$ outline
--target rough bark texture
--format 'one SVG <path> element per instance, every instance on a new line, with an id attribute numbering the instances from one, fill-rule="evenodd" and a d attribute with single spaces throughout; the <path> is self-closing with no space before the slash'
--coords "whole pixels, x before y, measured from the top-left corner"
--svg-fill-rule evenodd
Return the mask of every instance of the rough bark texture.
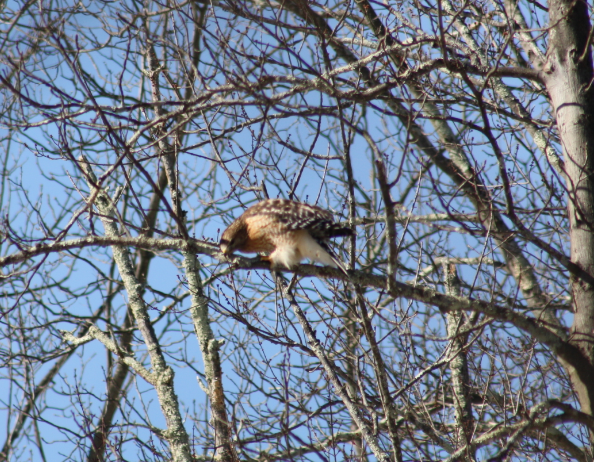
<path id="1" fill-rule="evenodd" d="M 450 368 L 452 379 L 452 387 L 455 413 L 457 425 L 457 447 L 466 448 L 465 460 L 473 461 L 475 457 L 474 451 L 471 446 L 474 420 L 472 412 L 471 393 L 471 386 L 466 347 L 466 343 L 468 339 L 468 333 L 464 332 L 468 326 L 464 325 L 467 318 L 464 313 L 458 312 L 447 313 L 447 324 L 448 334 L 451 344 L 453 358 L 450 364 Z M 460 282 L 455 264 L 446 262 L 442 264 L 447 293 L 456 296 L 460 296 Z"/>

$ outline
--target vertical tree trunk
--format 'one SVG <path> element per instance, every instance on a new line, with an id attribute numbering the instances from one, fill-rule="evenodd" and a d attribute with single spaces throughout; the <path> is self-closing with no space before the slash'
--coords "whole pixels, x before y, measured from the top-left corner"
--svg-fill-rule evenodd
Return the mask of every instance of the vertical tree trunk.
<path id="1" fill-rule="evenodd" d="M 469 446 L 471 442 L 474 422 L 473 421 L 472 408 L 470 396 L 470 378 L 466 348 L 468 334 L 461 334 L 466 318 L 465 314 L 461 312 L 447 313 L 447 324 L 448 336 L 452 345 L 452 352 L 456 355 L 450 364 L 452 393 L 455 413 L 457 434 L 456 439 L 457 448 L 466 447 L 465 460 L 470 461 L 475 460 L 475 451 Z M 455 264 L 445 261 L 443 268 L 446 290 L 449 295 L 460 296 L 460 282 Z"/>
<path id="2" fill-rule="evenodd" d="M 594 207 L 594 135 L 592 85 L 593 78 L 591 53 L 588 38 L 591 32 L 587 3 L 582 0 L 575 1 L 555 0 L 549 4 L 551 30 L 545 70 L 547 88 L 555 112 L 564 155 L 567 178 L 568 214 L 570 224 L 571 260 L 590 274 L 594 274 L 594 236 L 593 229 Z M 594 376 L 591 371 L 594 360 L 594 286 L 574 276 L 571 283 L 574 311 L 574 322 L 572 328 L 572 341 L 590 361 L 587 368 L 568 367 L 572 382 L 578 395 L 583 411 L 591 415 L 594 397 Z"/>

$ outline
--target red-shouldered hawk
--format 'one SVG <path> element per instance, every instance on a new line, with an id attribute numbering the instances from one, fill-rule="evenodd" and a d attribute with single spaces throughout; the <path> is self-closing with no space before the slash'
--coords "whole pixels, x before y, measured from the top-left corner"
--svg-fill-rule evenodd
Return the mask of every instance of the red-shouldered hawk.
<path id="1" fill-rule="evenodd" d="M 246 252 L 254 252 L 266 254 L 262 259 L 270 261 L 272 268 L 283 266 L 290 269 L 297 265 L 305 258 L 327 265 L 340 268 L 344 273 L 348 274 L 343 264 L 328 247 L 325 241 L 334 237 L 352 235 L 352 230 L 335 224 L 332 213 L 319 207 L 284 199 L 270 199 L 262 201 L 248 209 L 225 230 L 220 240 L 221 251 L 226 255 L 235 251 Z"/>

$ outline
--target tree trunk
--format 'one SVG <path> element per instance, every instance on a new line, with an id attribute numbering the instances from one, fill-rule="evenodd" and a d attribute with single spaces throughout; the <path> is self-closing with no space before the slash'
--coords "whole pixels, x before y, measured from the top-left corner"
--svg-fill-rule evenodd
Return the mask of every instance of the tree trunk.
<path id="1" fill-rule="evenodd" d="M 594 267 L 594 234 L 592 229 L 594 214 L 594 123 L 591 115 L 594 111 L 591 86 L 593 81 L 592 62 L 588 38 L 591 32 L 587 4 L 583 1 L 554 0 L 549 5 L 551 30 L 545 70 L 547 88 L 555 114 L 564 154 L 567 181 L 568 211 L 570 226 L 571 261 L 592 275 Z M 577 370 L 574 365 L 568 367 L 571 379 L 579 398 L 582 411 L 592 415 L 592 405 L 594 397 L 594 376 L 593 372 L 594 356 L 593 340 L 594 326 L 594 286 L 574 276 L 571 281 L 574 315 L 572 330 L 572 343 L 580 349 L 589 362 L 588 367 Z"/>

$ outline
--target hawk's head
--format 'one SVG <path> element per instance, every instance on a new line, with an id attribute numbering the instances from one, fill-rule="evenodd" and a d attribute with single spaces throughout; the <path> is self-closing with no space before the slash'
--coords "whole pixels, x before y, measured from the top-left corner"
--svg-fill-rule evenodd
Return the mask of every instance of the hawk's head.
<path id="1" fill-rule="evenodd" d="M 248 239 L 247 227 L 241 217 L 235 221 L 226 229 L 221 237 L 219 245 L 223 254 L 228 255 L 238 250 L 242 250 Z"/>

